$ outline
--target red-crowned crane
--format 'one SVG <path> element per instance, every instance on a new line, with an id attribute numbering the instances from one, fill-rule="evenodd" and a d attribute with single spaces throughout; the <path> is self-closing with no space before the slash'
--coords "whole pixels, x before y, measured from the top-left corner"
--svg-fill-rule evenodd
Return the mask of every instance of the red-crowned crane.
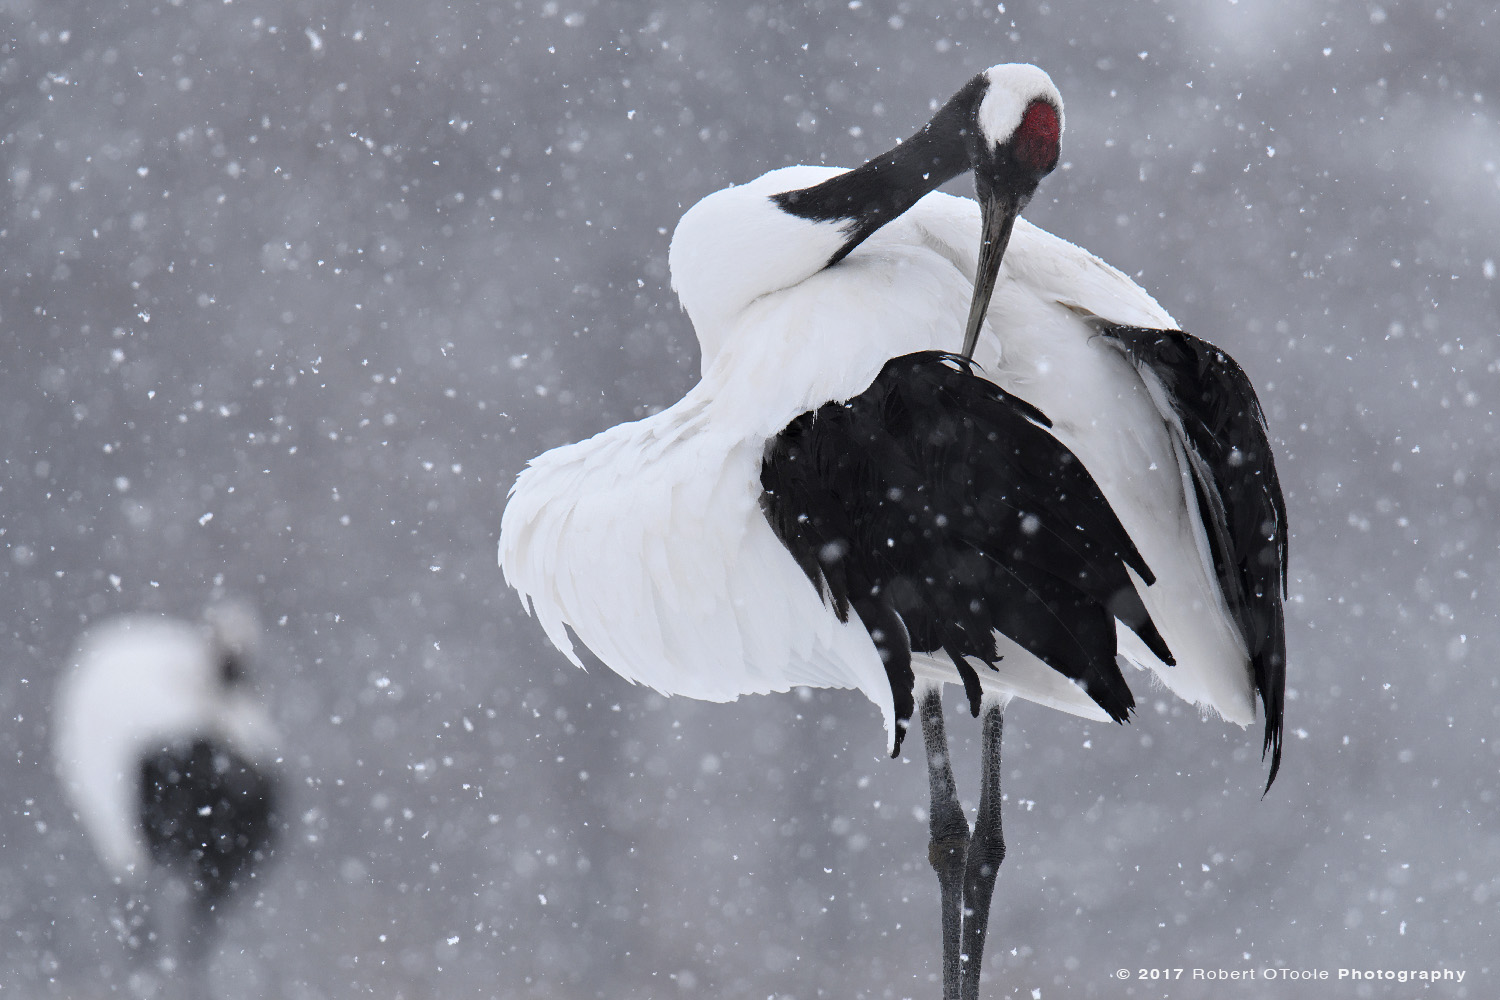
<path id="1" fill-rule="evenodd" d="M 977 997 L 989 901 L 1004 849 L 999 808 L 1002 710 L 1016 696 L 1091 719 L 1123 721 L 1135 704 L 1116 657 L 1151 672 L 1182 699 L 1244 727 L 1262 706 L 1271 782 L 1281 761 L 1286 515 L 1261 410 L 1248 379 L 1228 355 L 1186 332 L 1137 284 L 1090 254 L 1018 218 L 1059 154 L 1063 117 L 1060 94 L 1040 68 L 1010 63 L 977 74 L 914 136 L 855 170 L 792 166 L 707 196 L 683 216 L 670 243 L 671 278 L 702 345 L 702 380 L 671 408 L 541 455 L 518 477 L 503 516 L 498 556 L 505 575 L 562 653 L 581 666 L 567 627 L 617 674 L 667 693 L 717 701 L 800 686 L 860 688 L 881 710 L 894 754 L 914 713 L 923 722 L 931 782 L 930 854 L 942 895 L 945 997 Z M 983 725 L 982 789 L 973 833 L 956 796 L 938 696 L 944 683 L 961 683 Z M 979 203 L 934 189 L 972 169 Z"/>
<path id="2" fill-rule="evenodd" d="M 147 909 L 148 923 L 135 944 L 152 944 L 159 928 L 171 937 L 185 995 L 206 997 L 207 953 L 225 904 L 250 882 L 272 848 L 279 826 L 279 762 L 273 725 L 249 685 L 246 672 L 259 638 L 254 613 L 240 604 L 211 607 L 204 625 L 140 614 L 116 617 L 95 625 L 81 638 L 57 695 L 54 716 L 54 754 L 64 789 L 107 869 L 129 894 L 143 891 L 165 903 L 161 878 L 183 887 L 186 905 L 164 925 Z"/>

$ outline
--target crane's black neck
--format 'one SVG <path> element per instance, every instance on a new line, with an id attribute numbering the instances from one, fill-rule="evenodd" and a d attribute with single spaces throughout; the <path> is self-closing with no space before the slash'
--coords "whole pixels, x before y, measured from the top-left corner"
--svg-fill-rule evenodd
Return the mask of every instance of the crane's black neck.
<path id="1" fill-rule="evenodd" d="M 959 90 L 918 133 L 861 166 L 815 186 L 772 196 L 772 201 L 789 214 L 814 221 L 845 222 L 846 240 L 828 261 L 829 266 L 839 261 L 878 229 L 909 209 L 923 196 L 974 166 L 974 141 L 977 134 L 977 109 L 990 83 L 982 73 Z"/>

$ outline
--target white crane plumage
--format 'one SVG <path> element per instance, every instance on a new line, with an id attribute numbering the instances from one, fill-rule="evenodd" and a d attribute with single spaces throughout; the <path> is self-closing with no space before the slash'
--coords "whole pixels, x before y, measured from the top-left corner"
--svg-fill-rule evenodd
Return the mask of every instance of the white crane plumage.
<path id="1" fill-rule="evenodd" d="M 1049 77 L 1034 66 L 1002 64 L 975 76 L 911 139 L 854 171 L 792 166 L 707 196 L 683 215 L 670 244 L 671 278 L 702 346 L 702 380 L 674 407 L 538 456 L 517 480 L 501 521 L 500 566 L 555 645 L 579 666 L 567 627 L 616 673 L 666 693 L 720 701 L 802 685 L 858 688 L 880 708 L 894 751 L 920 702 L 932 783 L 932 858 L 943 891 L 945 996 L 976 996 L 990 892 L 1004 849 L 998 810 L 1001 710 L 1015 696 L 1089 718 L 1123 720 L 1134 702 L 1114 660 L 1117 652 L 1194 705 L 1245 726 L 1263 701 L 1273 780 L 1280 758 L 1286 520 L 1259 406 L 1244 375 L 1229 357 L 1186 333 L 1142 288 L 1092 255 L 1017 218 L 1039 181 L 1057 162 L 1063 104 Z M 940 685 L 962 682 L 984 725 L 984 787 L 973 835 L 956 800 L 942 727 Z M 935 192 L 935 187 L 972 168 L 980 203 Z"/>
<path id="2" fill-rule="evenodd" d="M 278 766 L 275 729 L 244 675 L 258 643 L 255 615 L 241 604 L 221 604 L 209 610 L 205 625 L 146 615 L 125 615 L 97 624 L 81 638 L 56 696 L 54 715 L 54 758 L 63 787 L 108 871 L 128 890 L 153 889 L 153 873 L 163 873 L 185 886 L 188 906 L 179 924 L 186 985 L 202 992 L 203 954 L 219 916 L 219 906 L 245 884 L 271 848 L 277 828 Z"/>

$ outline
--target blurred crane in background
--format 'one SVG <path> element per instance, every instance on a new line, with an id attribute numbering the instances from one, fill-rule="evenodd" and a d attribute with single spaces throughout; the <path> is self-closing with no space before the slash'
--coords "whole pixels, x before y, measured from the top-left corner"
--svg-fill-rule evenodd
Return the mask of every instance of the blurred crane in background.
<path id="1" fill-rule="evenodd" d="M 166 938 L 164 969 L 175 969 L 185 997 L 207 997 L 207 952 L 219 927 L 224 905 L 252 882 L 276 840 L 280 799 L 276 738 L 272 724 L 250 688 L 246 671 L 258 643 L 255 615 L 243 606 L 227 604 L 211 608 L 203 625 L 144 615 L 121 616 L 98 624 L 82 636 L 57 696 L 54 727 L 57 770 L 74 808 L 105 865 L 144 913 L 139 922 L 126 921 L 128 945 L 153 950 Z"/>

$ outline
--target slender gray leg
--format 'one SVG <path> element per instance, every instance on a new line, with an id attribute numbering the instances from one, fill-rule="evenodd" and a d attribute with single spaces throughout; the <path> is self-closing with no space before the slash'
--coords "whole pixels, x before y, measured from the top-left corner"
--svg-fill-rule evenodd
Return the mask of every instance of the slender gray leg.
<path id="1" fill-rule="evenodd" d="M 973 835 L 968 847 L 963 884 L 963 961 L 960 1000 L 978 1000 L 984 945 L 992 896 L 999 868 L 1005 856 L 1001 817 L 1001 748 L 1003 728 L 1003 708 L 997 704 L 992 704 L 985 709 L 982 733 L 982 789 Z"/>
<path id="2" fill-rule="evenodd" d="M 212 955 L 212 945 L 218 931 L 218 914 L 214 904 L 200 890 L 192 893 L 185 908 L 181 939 L 180 979 L 183 1000 L 210 1000 L 209 968 Z"/>
<path id="3" fill-rule="evenodd" d="M 937 874 L 940 888 L 943 947 L 943 1000 L 959 1000 L 961 976 L 960 943 L 962 927 L 963 885 L 965 859 L 969 841 L 969 826 L 956 792 L 944 726 L 940 689 L 933 687 L 922 695 L 920 709 L 927 758 L 931 797 L 929 859 Z"/>

